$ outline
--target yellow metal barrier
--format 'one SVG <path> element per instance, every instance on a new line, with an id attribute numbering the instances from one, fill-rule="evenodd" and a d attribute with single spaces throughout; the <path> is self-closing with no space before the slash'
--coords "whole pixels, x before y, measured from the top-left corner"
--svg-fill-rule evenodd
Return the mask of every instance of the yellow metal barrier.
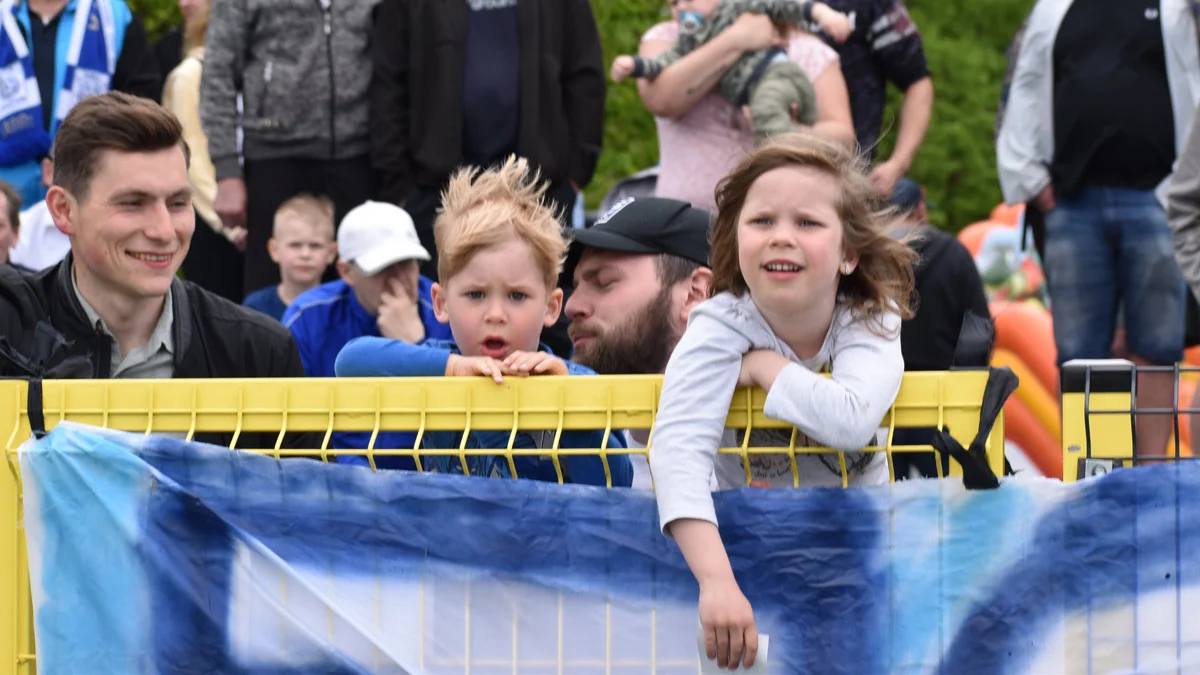
<path id="1" fill-rule="evenodd" d="M 1133 465 L 1140 461 L 1168 461 L 1177 459 L 1177 453 L 1169 447 L 1166 455 L 1136 457 L 1134 441 L 1136 425 L 1152 417 L 1172 416 L 1174 448 L 1182 447 L 1182 425 L 1187 425 L 1192 405 L 1180 409 L 1179 394 L 1182 373 L 1192 369 L 1173 367 L 1138 367 L 1126 360 L 1070 361 L 1062 366 L 1060 373 L 1062 424 L 1063 480 L 1069 482 L 1092 476 L 1102 475 L 1116 469 Z M 1136 374 L 1147 372 L 1160 372 L 1174 377 L 1174 403 L 1170 408 L 1154 409 L 1139 407 L 1136 417 L 1133 412 L 1136 393 Z"/>
<path id="2" fill-rule="evenodd" d="M 651 433 L 661 384 L 660 376 L 509 378 L 502 387 L 482 378 L 44 381 L 43 408 L 47 431 L 63 420 L 138 433 L 173 433 L 190 438 L 205 432 L 233 433 L 233 445 L 242 434 L 265 431 L 276 436 L 275 447 L 248 449 L 279 456 L 335 457 L 339 455 L 366 455 L 374 467 L 375 456 L 398 455 L 420 458 L 437 455 L 516 455 L 533 453 L 558 458 L 573 454 L 647 454 L 646 448 L 557 449 L 562 431 L 581 429 L 649 429 Z M 23 380 L 0 381 L 0 443 L 4 443 L 7 468 L 0 471 L 0 675 L 35 673 L 36 665 L 17 449 L 31 434 L 27 405 L 28 385 Z M 895 404 L 882 421 L 884 444 L 863 450 L 891 453 L 930 451 L 928 446 L 895 446 L 892 441 L 895 428 L 946 427 L 965 448 L 976 435 L 988 370 L 906 374 Z M 442 450 L 371 448 L 364 450 L 339 450 L 328 447 L 332 432 L 372 431 L 372 447 L 379 431 L 408 431 L 425 432 L 520 429 L 554 431 L 554 449 L 513 450 L 511 434 L 508 450 L 459 448 Z M 790 427 L 763 414 L 764 391 L 741 390 L 735 395 L 726 426 L 745 430 Z M 719 450 L 745 457 L 754 454 L 786 454 L 791 457 L 794 480 L 798 484 L 796 453 L 836 452 L 825 448 L 797 447 L 795 432 L 788 448 L 735 447 Z M 990 464 L 998 476 L 1003 472 L 1003 419 L 997 419 L 987 443 Z M 324 435 L 320 447 L 297 449 L 281 447 L 285 432 L 317 432 Z M 961 469 L 951 461 L 951 475 L 961 475 Z"/>

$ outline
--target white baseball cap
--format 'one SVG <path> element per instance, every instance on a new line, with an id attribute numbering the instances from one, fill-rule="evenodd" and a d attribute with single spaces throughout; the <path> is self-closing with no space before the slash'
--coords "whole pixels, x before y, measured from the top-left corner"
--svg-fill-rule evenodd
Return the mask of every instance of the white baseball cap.
<path id="1" fill-rule="evenodd" d="M 373 201 L 367 201 L 346 214 L 341 223 L 337 236 L 339 256 L 342 260 L 353 263 L 368 276 L 373 276 L 394 263 L 413 259 L 427 261 L 432 258 L 420 242 L 411 216 L 403 209 L 393 204 Z"/>

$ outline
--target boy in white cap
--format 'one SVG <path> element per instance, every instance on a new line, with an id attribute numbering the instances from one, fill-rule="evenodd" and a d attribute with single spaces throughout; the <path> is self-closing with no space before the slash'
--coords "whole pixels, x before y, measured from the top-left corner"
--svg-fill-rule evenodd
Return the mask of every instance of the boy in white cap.
<path id="1" fill-rule="evenodd" d="M 450 339 L 449 326 L 436 320 L 431 300 L 431 280 L 419 274 L 419 263 L 431 257 L 420 243 L 411 216 L 400 207 L 387 203 L 368 201 L 347 213 L 337 233 L 338 257 L 336 264 L 341 279 L 321 285 L 297 297 L 283 316 L 283 322 L 295 338 L 307 375 L 311 377 L 333 377 L 335 360 L 342 347 L 352 339 L 365 336 L 381 336 L 415 343 L 427 339 Z M 371 433 L 333 433 L 332 446 L 336 448 L 365 448 Z M 375 446 L 379 448 L 412 447 L 414 434 L 379 433 Z"/>

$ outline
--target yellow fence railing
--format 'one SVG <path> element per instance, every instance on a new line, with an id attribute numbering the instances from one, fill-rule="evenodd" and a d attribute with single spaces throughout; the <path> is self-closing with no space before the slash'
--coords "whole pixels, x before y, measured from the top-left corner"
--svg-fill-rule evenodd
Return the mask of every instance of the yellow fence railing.
<path id="1" fill-rule="evenodd" d="M 509 379 L 500 387 L 483 378 L 369 379 L 43 381 L 42 408 L 47 431 L 63 420 L 138 433 L 171 433 L 188 437 L 217 432 L 229 435 L 234 446 L 246 434 L 257 433 L 276 440 L 273 446 L 246 449 L 282 457 L 309 456 L 331 461 L 339 455 L 355 454 L 368 456 L 401 455 L 417 458 L 439 455 L 513 455 L 530 452 L 557 458 L 572 454 L 646 454 L 645 448 L 557 449 L 560 432 L 579 429 L 649 429 L 653 445 L 653 422 L 662 381 L 660 376 L 611 376 L 603 377 L 548 377 Z M 16 379 L 0 382 L 0 443 L 4 444 L 7 468 L 0 471 L 0 675 L 35 673 L 36 663 L 17 450 L 31 435 L 27 383 Z M 965 448 L 977 434 L 982 398 L 989 374 L 986 370 L 906 374 L 898 398 L 882 421 L 882 443 L 863 450 L 884 453 L 930 451 L 930 447 L 894 445 L 893 431 L 905 428 L 946 428 Z M 329 444 L 332 432 L 430 431 L 517 430 L 554 431 L 554 448 L 532 451 L 459 448 L 435 451 L 407 449 L 333 450 Z M 745 430 L 790 427 L 763 414 L 764 392 L 740 390 L 735 396 L 725 425 Z M 723 447 L 720 452 L 738 454 L 788 454 L 797 480 L 796 455 L 836 450 L 797 446 L 794 432 L 790 448 Z M 987 443 L 989 461 L 997 476 L 1003 473 L 1003 419 L 997 419 Z M 282 444 L 287 432 L 313 432 L 322 441 L 314 447 L 291 449 Z M 951 462 L 951 475 L 961 474 L 960 467 Z"/>

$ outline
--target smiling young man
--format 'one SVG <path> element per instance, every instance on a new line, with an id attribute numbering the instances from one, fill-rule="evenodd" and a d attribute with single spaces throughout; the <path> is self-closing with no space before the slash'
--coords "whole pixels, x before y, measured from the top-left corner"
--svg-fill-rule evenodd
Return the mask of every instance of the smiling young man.
<path id="1" fill-rule="evenodd" d="M 188 178 L 188 151 L 178 119 L 151 101 L 110 92 L 78 103 L 63 123 L 55 142 L 54 180 L 46 201 L 58 229 L 69 237 L 72 250 L 62 262 L 34 275 L 0 267 L 0 376 L 44 375 L 79 378 L 225 378 L 305 376 L 292 336 L 279 323 L 223 299 L 175 276 L 188 251 L 195 225 Z M 268 439 L 245 438 L 242 447 L 271 447 L 275 434 Z M 65 346 L 49 354 L 55 332 Z"/>

